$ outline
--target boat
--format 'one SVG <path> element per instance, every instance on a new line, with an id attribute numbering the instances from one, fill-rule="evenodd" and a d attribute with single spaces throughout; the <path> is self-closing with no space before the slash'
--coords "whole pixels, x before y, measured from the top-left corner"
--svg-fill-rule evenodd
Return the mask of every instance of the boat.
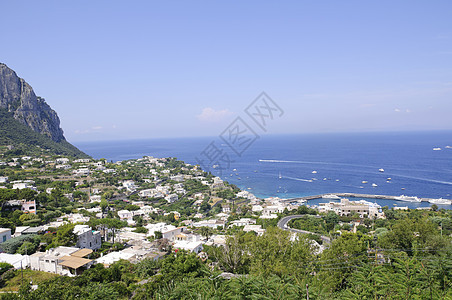
<path id="1" fill-rule="evenodd" d="M 283 178 L 282 177 L 281 172 L 279 172 L 279 179 Z"/>
<path id="2" fill-rule="evenodd" d="M 387 181 L 391 181 L 393 179 L 391 178 L 387 178 Z"/>
<path id="3" fill-rule="evenodd" d="M 381 169 L 380 167 L 379 172 L 384 172 L 385 171 L 382 167 Z"/>
<path id="4" fill-rule="evenodd" d="M 451 205 L 452 203 L 452 201 L 451 200 L 439 198 L 440 199 L 431 199 L 430 198 L 429 203 L 443 205 Z"/>
<path id="5" fill-rule="evenodd" d="M 439 151 L 443 150 L 439 147 L 435 148 L 432 149 L 435 151 Z"/>
<path id="6" fill-rule="evenodd" d="M 449 149 L 451 149 L 452 147 L 452 146 L 447 146 L 444 148 Z"/>
<path id="7" fill-rule="evenodd" d="M 372 183 L 372 187 L 377 187 L 378 185 L 374 183 Z"/>
<path id="8" fill-rule="evenodd" d="M 405 190 L 406 189 L 402 187 L 401 190 Z"/>
<path id="9" fill-rule="evenodd" d="M 334 180 L 337 182 L 339 182 L 339 179 Z"/>
<path id="10" fill-rule="evenodd" d="M 312 174 L 317 174 L 317 171 L 313 170 L 315 171 L 312 171 Z"/>
<path id="11" fill-rule="evenodd" d="M 398 196 L 394 198 L 396 200 L 408 202 L 417 202 L 417 203 L 421 202 L 421 198 L 420 200 L 419 198 L 415 196 L 411 196 L 401 195 L 402 196 Z"/>
<path id="12" fill-rule="evenodd" d="M 234 168 L 233 170 L 234 172 L 238 170 Z"/>
<path id="13" fill-rule="evenodd" d="M 325 199 L 340 199 L 342 198 L 337 195 L 333 194 L 325 194 L 327 195 L 323 195 L 322 198 Z"/>
<path id="14" fill-rule="evenodd" d="M 362 184 L 367 184 L 369 182 L 367 181 L 362 181 Z"/>

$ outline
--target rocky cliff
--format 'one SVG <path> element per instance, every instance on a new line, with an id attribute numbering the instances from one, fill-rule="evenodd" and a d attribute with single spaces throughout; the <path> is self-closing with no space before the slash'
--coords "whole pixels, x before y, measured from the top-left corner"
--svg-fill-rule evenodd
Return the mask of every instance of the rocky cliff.
<path id="1" fill-rule="evenodd" d="M 4 64 L 0 62 L 0 109 L 4 109 L 13 114 L 14 118 L 34 131 L 47 136 L 56 142 L 66 141 L 60 126 L 60 121 L 56 112 L 46 103 L 44 99 L 36 96 L 31 86 L 21 78 L 19 78 L 15 72 Z"/>

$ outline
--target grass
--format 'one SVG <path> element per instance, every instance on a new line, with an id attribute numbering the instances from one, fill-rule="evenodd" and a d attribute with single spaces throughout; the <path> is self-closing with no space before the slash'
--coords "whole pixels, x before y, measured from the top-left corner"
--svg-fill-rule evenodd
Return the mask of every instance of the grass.
<path id="1" fill-rule="evenodd" d="M 23 269 L 23 282 L 28 282 L 32 281 L 34 285 L 55 277 L 60 275 L 40 271 L 36 271 L 27 269 Z M 14 270 L 15 275 L 12 279 L 7 280 L 4 287 L 0 289 L 0 291 L 18 291 L 20 286 L 22 282 L 22 275 L 21 270 Z"/>

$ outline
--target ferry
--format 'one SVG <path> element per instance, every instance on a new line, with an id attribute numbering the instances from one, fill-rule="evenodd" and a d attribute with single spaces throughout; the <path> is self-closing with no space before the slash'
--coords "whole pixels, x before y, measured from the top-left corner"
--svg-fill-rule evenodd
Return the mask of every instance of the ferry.
<path id="1" fill-rule="evenodd" d="M 440 199 L 433 199 L 429 200 L 429 203 L 443 205 L 451 205 L 452 203 L 452 201 L 451 200 L 439 198 Z"/>
<path id="2" fill-rule="evenodd" d="M 397 197 L 393 198 L 396 200 L 397 200 L 409 202 L 421 202 L 421 198 L 420 200 L 419 198 L 415 196 L 410 196 L 402 195 Z"/>
<path id="3" fill-rule="evenodd" d="M 322 198 L 325 199 L 338 199 L 338 200 L 342 198 L 334 194 L 325 194 L 327 195 L 323 195 Z"/>

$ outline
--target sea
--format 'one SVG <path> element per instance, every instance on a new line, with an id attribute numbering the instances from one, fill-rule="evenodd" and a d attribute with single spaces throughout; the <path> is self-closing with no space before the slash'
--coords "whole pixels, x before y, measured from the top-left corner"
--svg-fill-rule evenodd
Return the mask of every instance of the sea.
<path id="1" fill-rule="evenodd" d="M 270 197 L 291 198 L 329 193 L 349 193 L 416 196 L 424 198 L 437 198 L 452 199 L 452 131 L 434 131 L 430 132 L 383 132 L 361 133 L 328 133 L 288 135 L 262 135 L 239 152 L 233 150 L 227 142 L 218 137 L 172 138 L 86 142 L 73 143 L 81 150 L 97 159 L 104 158 L 113 162 L 150 156 L 157 157 L 174 157 L 191 164 L 202 164 L 205 169 L 227 181 L 262 198 Z M 392 200 L 370 199 L 382 206 L 407 206 L 411 208 L 432 206 L 429 202 L 415 203 Z M 309 205 L 332 201 L 325 199 L 308 200 Z M 452 209 L 451 205 L 438 205 L 439 208 Z"/>

